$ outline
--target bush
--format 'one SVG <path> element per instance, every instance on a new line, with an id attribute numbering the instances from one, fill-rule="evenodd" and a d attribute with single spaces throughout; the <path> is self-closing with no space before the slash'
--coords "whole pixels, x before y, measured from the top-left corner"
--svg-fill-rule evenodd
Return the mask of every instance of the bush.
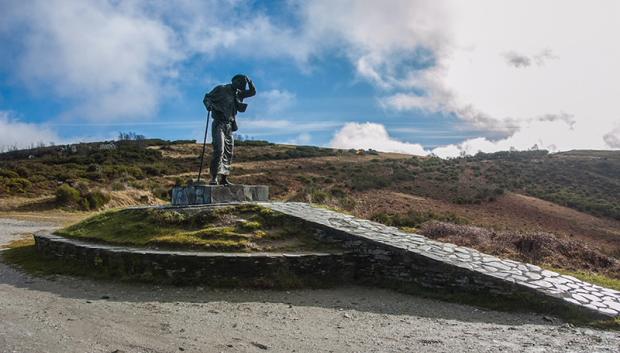
<path id="1" fill-rule="evenodd" d="M 58 187 L 55 193 L 55 198 L 57 203 L 61 205 L 68 206 L 73 206 L 77 205 L 80 201 L 81 197 L 80 192 L 76 189 L 66 184 L 62 184 L 62 185 Z"/>
<path id="2" fill-rule="evenodd" d="M 105 205 L 106 203 L 110 201 L 110 197 L 106 194 L 100 191 L 95 191 L 87 193 L 80 201 L 82 208 L 89 210 L 95 210 L 99 209 Z"/>
<path id="3" fill-rule="evenodd" d="M 325 202 L 329 197 L 329 196 L 325 191 L 319 190 L 314 190 L 309 194 L 310 198 L 310 202 L 314 203 L 318 203 L 320 204 Z"/>
<path id="4" fill-rule="evenodd" d="M 180 225 L 185 223 L 188 219 L 187 215 L 176 211 L 165 210 L 155 209 L 151 209 L 147 211 L 148 213 L 148 221 L 152 222 L 159 225 L 165 226 L 176 225 Z"/>
<path id="5" fill-rule="evenodd" d="M 274 145 L 274 144 L 267 141 L 261 140 L 239 140 L 234 143 L 238 146 L 267 146 Z"/>
<path id="6" fill-rule="evenodd" d="M 371 174 L 366 174 L 364 175 L 355 175 L 351 177 L 347 181 L 347 185 L 352 189 L 358 191 L 364 191 L 372 189 L 379 189 L 384 188 L 390 185 L 391 181 L 385 177 Z"/>
<path id="7" fill-rule="evenodd" d="M 349 211 L 354 209 L 356 205 L 356 201 L 354 198 L 350 197 L 344 197 L 339 200 L 340 207 L 341 207 L 346 210 L 350 210 Z"/>
<path id="8" fill-rule="evenodd" d="M 126 188 L 125 184 L 119 181 L 116 181 L 111 184 L 111 189 L 114 191 L 122 191 L 126 189 Z"/>
<path id="9" fill-rule="evenodd" d="M 73 208 L 77 208 L 85 210 L 98 210 L 110 201 L 110 196 L 100 191 L 89 191 L 83 190 L 81 191 L 66 184 L 64 184 L 57 188 L 55 195 L 56 203 L 60 205 Z"/>
<path id="10" fill-rule="evenodd" d="M 158 168 L 151 166 L 145 166 L 141 168 L 143 173 L 147 175 L 148 176 L 160 176 L 162 175 L 160 170 Z"/>
<path id="11" fill-rule="evenodd" d="M 405 214 L 384 213 L 382 212 L 374 214 L 371 218 L 371 220 L 390 226 L 403 227 L 417 227 L 431 220 L 436 220 L 458 224 L 465 224 L 469 221 L 449 212 L 444 214 L 440 214 L 429 211 L 423 212 L 419 212 L 411 210 Z"/>
<path id="12" fill-rule="evenodd" d="M 18 178 L 19 176 L 20 175 L 11 170 L 0 168 L 0 176 L 8 178 Z"/>
<path id="13" fill-rule="evenodd" d="M 171 198 L 171 190 L 168 188 L 161 186 L 155 186 L 151 190 L 155 197 L 156 197 L 162 200 L 169 201 Z"/>
<path id="14" fill-rule="evenodd" d="M 9 192 L 14 193 L 23 193 L 32 186 L 32 183 L 27 179 L 26 179 L 18 177 L 16 178 L 12 178 L 5 180 L 4 184 L 8 188 Z"/>

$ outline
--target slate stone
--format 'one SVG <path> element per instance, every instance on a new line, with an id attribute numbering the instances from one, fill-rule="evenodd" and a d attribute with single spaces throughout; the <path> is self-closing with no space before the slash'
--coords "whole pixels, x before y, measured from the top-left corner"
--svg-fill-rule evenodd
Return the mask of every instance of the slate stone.
<path id="1" fill-rule="evenodd" d="M 171 193 L 172 205 L 176 206 L 229 203 L 244 202 L 261 202 L 268 201 L 269 187 L 262 185 L 232 185 L 228 186 L 216 185 L 192 185 L 184 187 L 174 186 Z"/>

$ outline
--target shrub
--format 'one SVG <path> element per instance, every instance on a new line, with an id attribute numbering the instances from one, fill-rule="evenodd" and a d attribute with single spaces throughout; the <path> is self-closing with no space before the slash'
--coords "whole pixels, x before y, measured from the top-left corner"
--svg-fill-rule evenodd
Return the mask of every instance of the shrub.
<path id="1" fill-rule="evenodd" d="M 364 191 L 372 189 L 379 189 L 384 188 L 390 185 L 391 180 L 390 180 L 383 176 L 379 176 L 371 174 L 367 174 L 365 175 L 355 175 L 350 178 L 347 182 L 348 186 L 353 189 L 359 191 Z"/>
<path id="2" fill-rule="evenodd" d="M 81 199 L 86 201 L 80 201 L 84 204 L 84 208 L 90 210 L 95 210 L 99 209 L 103 206 L 110 201 L 110 197 L 106 194 L 100 191 L 93 191 L 88 193 Z"/>
<path id="3" fill-rule="evenodd" d="M 154 186 L 151 191 L 155 196 L 156 197 L 162 200 L 167 200 L 169 201 L 171 197 L 171 190 L 168 188 L 161 186 Z"/>
<path id="4" fill-rule="evenodd" d="M 403 227 L 417 227 L 431 220 L 437 220 L 454 223 L 455 224 L 465 224 L 469 222 L 465 219 L 451 213 L 440 214 L 429 211 L 423 212 L 419 212 L 411 210 L 405 214 L 383 213 L 383 212 L 374 214 L 371 218 L 371 220 L 390 226 Z"/>
<path id="5" fill-rule="evenodd" d="M 55 198 L 57 203 L 61 205 L 68 206 L 74 206 L 79 203 L 81 198 L 80 193 L 78 190 L 66 184 L 63 184 L 57 188 L 55 194 Z"/>
<path id="6" fill-rule="evenodd" d="M 0 168 L 0 176 L 8 178 L 18 178 L 19 176 L 20 175 L 11 170 Z"/>
<path id="7" fill-rule="evenodd" d="M 235 144 L 239 146 L 267 146 L 274 145 L 274 144 L 267 141 L 261 140 L 242 140 L 244 141 L 238 140 L 240 141 L 235 141 Z"/>
<path id="8" fill-rule="evenodd" d="M 111 184 L 111 189 L 114 191 L 121 191 L 126 189 L 126 188 L 125 184 L 119 181 L 116 181 Z"/>
<path id="9" fill-rule="evenodd" d="M 341 188 L 337 187 L 333 187 L 330 191 L 331 195 L 335 196 L 333 197 L 341 198 L 346 196 L 347 195 L 346 191 Z"/>
<path id="10" fill-rule="evenodd" d="M 19 177 L 15 177 L 17 178 L 13 178 L 5 179 L 4 183 L 6 187 L 10 193 L 23 193 L 27 191 L 32 185 L 32 183 L 27 179 L 26 179 Z"/>
<path id="11" fill-rule="evenodd" d="M 323 203 L 328 199 L 329 195 L 325 192 L 321 190 L 314 190 L 309 194 L 310 198 L 310 202 L 317 203 Z"/>
<path id="12" fill-rule="evenodd" d="M 346 210 L 352 210 L 354 209 L 356 205 L 356 201 L 354 198 L 350 197 L 344 197 L 339 200 L 340 207 L 341 207 Z"/>
<path id="13" fill-rule="evenodd" d="M 85 210 L 98 210 L 110 201 L 110 196 L 100 191 L 88 191 L 85 189 L 81 190 L 81 191 L 67 184 L 64 184 L 57 188 L 55 193 L 56 203 L 63 206 L 74 208 L 79 208 Z"/>
<path id="14" fill-rule="evenodd" d="M 142 169 L 143 173 L 149 176 L 161 176 L 161 172 L 160 169 L 157 168 L 152 166 L 143 166 Z"/>
<path id="15" fill-rule="evenodd" d="M 187 216 L 184 214 L 179 212 L 167 210 L 154 209 L 150 209 L 148 212 L 148 221 L 161 225 L 180 225 L 187 221 Z"/>

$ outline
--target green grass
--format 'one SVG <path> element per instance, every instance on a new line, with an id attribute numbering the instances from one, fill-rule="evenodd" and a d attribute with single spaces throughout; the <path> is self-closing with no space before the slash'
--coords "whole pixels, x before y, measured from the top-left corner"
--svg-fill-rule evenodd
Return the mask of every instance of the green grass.
<path id="1" fill-rule="evenodd" d="M 283 220 L 287 216 L 258 206 L 249 205 L 202 210 L 196 213 L 187 213 L 163 209 L 134 209 L 114 210 L 98 214 L 79 223 L 57 231 L 56 234 L 66 237 L 92 241 L 100 241 L 113 244 L 149 247 L 156 247 L 218 251 L 307 251 L 327 249 L 325 245 L 317 241 L 308 233 L 312 230 L 291 219 Z"/>
<path id="2" fill-rule="evenodd" d="M 69 275 L 70 276 L 87 277 L 95 279 L 111 279 L 112 277 L 103 270 L 95 271 L 72 259 L 59 259 L 44 257 L 36 251 L 34 239 L 30 237 L 27 238 L 18 240 L 9 243 L 0 255 L 5 262 L 17 267 L 32 275 L 39 276 Z"/>
<path id="3" fill-rule="evenodd" d="M 165 278 L 151 276 L 143 274 L 129 274 L 122 271 L 109 272 L 106 267 L 98 267 L 86 266 L 82 263 L 74 259 L 68 258 L 61 259 L 44 256 L 37 252 L 33 237 L 10 242 L 0 254 L 0 260 L 5 263 L 18 268 L 31 275 L 46 278 L 52 278 L 58 275 L 78 277 L 99 280 L 115 281 L 131 283 L 139 282 L 165 284 L 184 285 L 193 283 L 178 282 Z M 319 281 L 310 277 L 302 278 L 283 268 L 268 276 L 247 281 L 236 278 L 225 278 L 207 283 L 208 287 L 219 288 L 233 288 L 290 289 L 307 287 L 312 288 L 325 288 L 339 283 L 327 281 Z"/>
<path id="4" fill-rule="evenodd" d="M 545 266 L 544 267 L 552 271 L 554 271 L 566 275 L 572 276 L 583 281 L 594 284 L 604 287 L 620 291 L 620 279 L 611 278 L 604 275 L 590 272 L 580 271 L 573 271 L 557 268 Z"/>

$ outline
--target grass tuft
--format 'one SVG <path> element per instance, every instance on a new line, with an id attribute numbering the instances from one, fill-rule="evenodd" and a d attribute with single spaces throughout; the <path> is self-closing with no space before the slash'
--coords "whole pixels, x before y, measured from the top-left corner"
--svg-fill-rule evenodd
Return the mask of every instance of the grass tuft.
<path id="1" fill-rule="evenodd" d="M 613 278 L 600 274 L 590 272 L 582 271 L 572 271 L 553 267 L 547 266 L 542 266 L 548 269 L 565 275 L 569 275 L 586 282 L 598 285 L 604 287 L 620 291 L 620 279 Z"/>
<path id="2" fill-rule="evenodd" d="M 165 209 L 134 209 L 114 210 L 98 214 L 79 223 L 57 231 L 56 234 L 66 237 L 90 241 L 99 241 L 113 244 L 149 247 L 161 247 L 179 249 L 190 249 L 214 251 L 303 251 L 324 250 L 329 249 L 313 237 L 310 229 L 280 213 L 271 211 L 256 205 L 241 205 L 229 207 L 211 208 L 198 211 L 183 212 Z"/>
<path id="3" fill-rule="evenodd" d="M 86 277 L 97 279 L 108 279 L 112 278 L 108 273 L 91 269 L 72 259 L 60 259 L 46 257 L 37 252 L 35 245 L 34 238 L 31 236 L 23 239 L 16 240 L 8 244 L 5 249 L 0 254 L 4 262 L 15 266 L 26 272 L 36 276 L 45 276 L 64 275 Z"/>

